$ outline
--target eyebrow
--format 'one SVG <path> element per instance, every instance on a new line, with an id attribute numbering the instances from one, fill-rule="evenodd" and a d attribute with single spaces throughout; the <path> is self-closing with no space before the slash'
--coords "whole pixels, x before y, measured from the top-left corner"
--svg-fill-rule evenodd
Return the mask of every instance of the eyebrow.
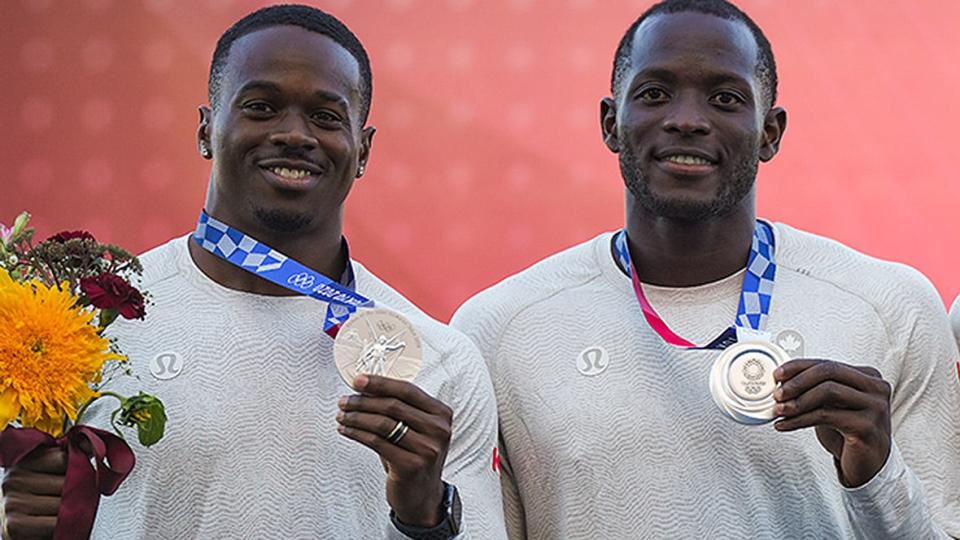
<path id="1" fill-rule="evenodd" d="M 243 85 L 237 94 L 238 96 L 248 92 L 258 90 L 275 94 L 282 93 L 281 87 L 275 83 L 263 80 L 254 80 Z M 340 106 L 345 110 L 349 109 L 349 102 L 342 96 L 336 93 L 324 90 L 317 90 L 313 95 L 324 101 L 335 103 Z"/>
<path id="2" fill-rule="evenodd" d="M 712 85 L 716 85 L 725 83 L 739 85 L 749 88 L 750 86 L 749 81 L 739 76 L 726 73 L 709 74 L 705 80 L 709 81 Z"/>
<path id="3" fill-rule="evenodd" d="M 666 81 L 671 83 L 676 82 L 678 78 L 675 72 L 667 68 L 654 66 L 638 71 L 630 83 L 636 83 L 637 80 L 652 79 L 656 79 Z M 703 79 L 711 86 L 723 84 L 731 84 L 749 89 L 750 85 L 749 81 L 738 75 L 725 72 L 706 73 Z"/>
<path id="4" fill-rule="evenodd" d="M 677 78 L 674 72 L 667 68 L 649 67 L 638 71 L 633 78 L 633 80 L 650 78 L 673 81 Z"/>

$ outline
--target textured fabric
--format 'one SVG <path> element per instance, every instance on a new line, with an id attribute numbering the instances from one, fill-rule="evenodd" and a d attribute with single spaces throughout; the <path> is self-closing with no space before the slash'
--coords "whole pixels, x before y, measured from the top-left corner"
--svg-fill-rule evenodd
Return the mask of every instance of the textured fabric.
<path id="1" fill-rule="evenodd" d="M 765 328 L 776 272 L 776 266 L 772 259 L 773 247 L 773 230 L 768 223 L 757 220 L 752 238 L 751 248 L 742 283 L 736 319 L 736 326 L 760 332 Z M 615 233 L 613 241 L 613 250 L 620 268 L 634 280 L 637 278 L 630 257 L 627 231 L 625 229 Z M 658 332 L 667 341 L 673 345 L 688 347 L 694 347 L 692 343 L 676 340 L 676 336 L 669 333 Z M 645 315 L 651 326 L 663 325 L 663 321 L 645 309 Z M 646 302 L 642 288 L 637 287 L 640 282 L 634 281 L 638 301 Z"/>
<path id="2" fill-rule="evenodd" d="M 666 344 L 645 322 L 628 277 L 618 270 L 611 253 L 609 233 L 552 257 L 476 296 L 459 309 L 452 324 L 474 338 L 490 367 L 500 415 L 502 477 L 509 534 L 514 538 L 848 538 L 858 534 L 850 522 L 878 519 L 863 508 L 879 509 L 890 526 L 872 537 L 927 538 L 939 536 L 927 516 L 955 536 L 960 536 L 960 429 L 954 417 L 960 409 L 960 388 L 953 364 L 957 352 L 940 299 L 926 278 L 908 267 L 869 258 L 833 241 L 775 224 L 777 277 L 767 331 L 794 357 L 827 358 L 856 365 L 874 365 L 893 386 L 892 412 L 895 446 L 882 472 L 861 489 L 847 490 L 840 485 L 832 457 L 818 442 L 813 429 L 781 434 L 768 425 L 746 427 L 726 418 L 713 403 L 708 387 L 709 370 L 718 352 L 677 349 Z M 717 282 L 690 288 L 643 287 L 650 301 L 674 331 L 695 343 L 710 340 L 734 321 L 742 272 Z"/>
<path id="3" fill-rule="evenodd" d="M 960 346 L 960 295 L 955 300 L 951 308 L 950 313 L 951 326 L 959 348 Z"/>
<path id="4" fill-rule="evenodd" d="M 130 477 L 114 496 L 102 500 L 93 538 L 100 539 L 365 538 L 402 537 L 390 522 L 384 491 L 385 471 L 375 452 L 337 433 L 337 399 L 351 393 L 333 365 L 332 340 L 321 331 L 325 304 L 307 297 L 269 297 L 225 289 L 202 274 L 190 259 L 185 236 L 143 255 L 144 286 L 154 297 L 145 321 L 118 322 L 113 329 L 140 380 L 118 379 L 124 392 L 140 387 L 164 400 L 169 419 L 166 437 L 155 447 L 143 448 L 131 440 L 139 460 Z M 442 478 L 458 487 L 463 501 L 463 536 L 482 539 L 503 537 L 499 482 L 491 463 L 496 440 L 496 413 L 490 381 L 475 346 L 463 335 L 437 323 L 355 262 L 357 292 L 405 315 L 421 333 L 425 362 L 414 383 L 453 408 L 453 436 Z M 177 377 L 163 380 L 177 364 L 171 363 L 174 353 L 183 365 Z M 100 410 L 97 425 L 107 424 L 104 411 Z"/>

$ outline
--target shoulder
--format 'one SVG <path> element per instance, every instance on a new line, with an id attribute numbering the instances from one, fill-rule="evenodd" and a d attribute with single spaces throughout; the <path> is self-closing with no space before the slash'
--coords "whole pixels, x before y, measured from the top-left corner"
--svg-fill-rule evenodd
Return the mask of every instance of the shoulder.
<path id="1" fill-rule="evenodd" d="M 958 296 L 953 303 L 950 312 L 951 327 L 955 338 L 960 347 L 960 296 Z"/>
<path id="2" fill-rule="evenodd" d="M 468 300 L 459 308 L 453 317 L 451 325 L 463 331 L 479 344 L 482 352 L 489 353 L 486 348 L 498 340 L 500 332 L 518 315 L 546 301 L 590 283 L 603 275 L 600 260 L 609 250 L 612 233 L 608 232 L 588 241 L 553 255 L 479 293 Z"/>
<path id="3" fill-rule="evenodd" d="M 926 276 L 914 268 L 905 264 L 876 258 L 857 251 L 837 241 L 779 223 L 775 225 L 777 241 L 776 256 L 778 271 L 792 272 L 804 278 L 815 280 L 827 286 L 840 298 L 869 304 L 888 323 L 906 316 L 914 320 L 918 314 L 941 316 L 945 313 L 942 301 L 936 289 Z"/>
<path id="4" fill-rule="evenodd" d="M 188 245 L 191 235 L 185 235 L 173 239 L 163 244 L 153 248 L 138 256 L 143 268 L 143 273 L 141 277 L 141 282 L 144 288 L 149 289 L 180 274 L 184 263 L 189 258 Z"/>

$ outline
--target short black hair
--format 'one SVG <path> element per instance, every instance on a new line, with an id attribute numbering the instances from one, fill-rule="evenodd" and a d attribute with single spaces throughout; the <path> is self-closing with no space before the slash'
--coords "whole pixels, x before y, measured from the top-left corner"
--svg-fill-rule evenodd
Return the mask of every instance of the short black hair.
<path id="1" fill-rule="evenodd" d="M 232 44 L 238 39 L 248 34 L 270 27 L 288 25 L 297 26 L 327 36 L 345 49 L 356 59 L 360 69 L 362 98 L 361 107 L 362 126 L 366 121 L 372 97 L 372 74 L 368 55 L 358 38 L 351 32 L 347 26 L 334 16 L 313 7 L 294 4 L 268 6 L 246 15 L 232 26 L 219 38 L 211 63 L 208 84 L 208 99 L 214 108 L 218 107 L 224 70 Z"/>
<path id="2" fill-rule="evenodd" d="M 715 16 L 727 20 L 742 22 L 749 28 L 758 46 L 758 55 L 755 73 L 767 100 L 768 108 L 776 104 L 778 79 L 775 59 L 770 43 L 758 25 L 740 9 L 726 0 L 664 0 L 654 5 L 641 15 L 628 29 L 622 38 L 616 52 L 611 80 L 611 92 L 617 97 L 624 77 L 629 68 L 634 38 L 637 28 L 646 20 L 655 15 L 689 12 L 696 12 Z"/>

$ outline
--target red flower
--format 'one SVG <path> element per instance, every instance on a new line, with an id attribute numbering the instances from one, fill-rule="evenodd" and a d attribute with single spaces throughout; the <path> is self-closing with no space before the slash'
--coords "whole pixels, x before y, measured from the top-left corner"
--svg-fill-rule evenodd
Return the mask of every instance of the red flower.
<path id="1" fill-rule="evenodd" d="M 144 299 L 141 293 L 122 278 L 114 274 L 106 273 L 95 277 L 81 279 L 80 284 L 81 291 L 86 295 L 93 306 L 100 309 L 117 309 L 125 319 L 143 318 L 145 314 Z"/>
<path id="2" fill-rule="evenodd" d="M 94 235 L 86 231 L 62 231 L 48 238 L 47 241 L 55 241 L 63 243 L 68 240 L 76 238 L 95 241 Z"/>

